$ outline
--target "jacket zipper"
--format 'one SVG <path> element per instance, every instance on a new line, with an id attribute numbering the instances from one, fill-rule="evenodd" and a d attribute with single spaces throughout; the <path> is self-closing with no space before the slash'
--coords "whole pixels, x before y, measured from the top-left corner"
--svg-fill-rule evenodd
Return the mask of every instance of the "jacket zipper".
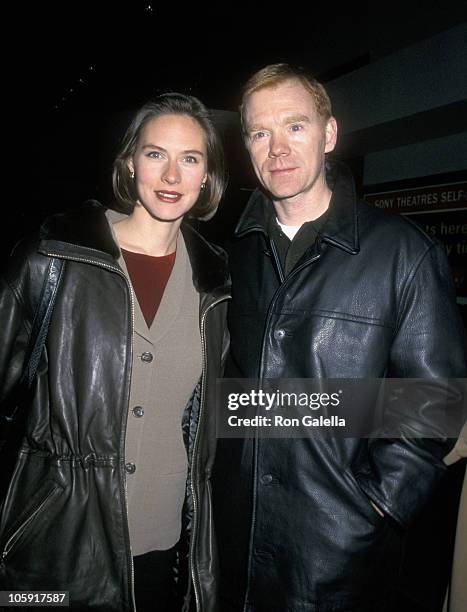
<path id="1" fill-rule="evenodd" d="M 44 506 L 57 490 L 57 487 L 56 487 L 46 495 L 46 496 L 27 518 L 26 520 L 21 523 L 21 524 L 10 537 L 6 543 L 3 550 L 2 555 L 1 563 L 4 564 L 5 560 L 12 549 L 16 543 L 21 537 L 29 525 L 40 512 Z"/>
<path id="2" fill-rule="evenodd" d="M 208 306 L 202 315 L 200 328 L 201 334 L 202 358 L 203 364 L 201 382 L 201 390 L 200 409 L 198 419 L 198 424 L 193 447 L 192 466 L 192 470 L 190 486 L 193 500 L 193 528 L 190 540 L 190 561 L 192 582 L 194 589 L 197 611 L 201 612 L 198 586 L 196 580 L 197 576 L 196 574 L 194 554 L 194 545 L 197 523 L 197 501 L 194 483 L 194 479 L 196 464 L 196 450 L 197 450 L 201 420 L 204 405 L 205 391 L 205 385 L 207 365 L 206 357 L 207 351 L 206 345 L 205 322 L 207 313 L 217 305 L 223 301 L 230 299 L 229 296 L 223 296 Z"/>
<path id="3" fill-rule="evenodd" d="M 130 351 L 130 368 L 132 367 L 133 341 L 133 335 L 135 324 L 135 318 L 134 297 L 132 288 L 130 283 L 126 276 L 120 268 L 95 260 L 82 257 L 73 257 L 61 254 L 47 252 L 46 254 L 51 257 L 55 257 L 73 261 L 79 261 L 107 269 L 123 277 L 127 285 L 129 291 L 131 308 Z M 129 585 L 133 609 L 136 612 L 136 607 L 134 589 L 134 568 L 133 557 L 131 549 L 131 544 L 129 540 L 129 532 L 127 532 L 127 540 L 128 546 L 127 553 L 129 553 L 130 577 Z M 122 496 L 125 501 L 124 508 L 124 517 L 128 530 L 128 506 L 126 476 L 123 471 L 123 467 L 120 467 L 120 483 L 124 483 L 121 487 L 121 492 Z M 122 425 L 121 429 L 122 433 L 120 441 L 121 456 L 125 457 L 125 442 L 129 402 L 129 394 L 128 396 L 128 406 L 122 417 Z M 130 379 L 131 377 L 131 369 L 130 371 Z"/>
<path id="4" fill-rule="evenodd" d="M 243 611 L 245 612 L 249 595 L 250 585 L 251 567 L 253 543 L 256 520 L 257 486 L 258 454 L 258 431 L 256 428 L 253 442 L 254 446 L 253 451 L 253 484 L 252 517 L 250 531 L 248 552 L 247 583 Z M 286 280 L 283 275 L 278 256 L 274 243 L 271 241 L 272 249 L 276 265 L 279 270 L 279 275 L 282 281 L 272 299 L 268 309 L 262 342 L 258 381 L 261 383 L 264 377 L 264 361 L 263 356 L 265 348 L 266 338 L 272 311 L 284 285 Z M 321 254 L 317 253 L 291 272 L 287 279 L 287 281 L 307 266 L 320 258 Z"/>
<path id="5" fill-rule="evenodd" d="M 284 281 L 284 272 L 277 251 L 276 246 L 273 240 L 271 239 L 270 238 L 270 243 L 271 249 L 273 253 L 281 285 Z"/>

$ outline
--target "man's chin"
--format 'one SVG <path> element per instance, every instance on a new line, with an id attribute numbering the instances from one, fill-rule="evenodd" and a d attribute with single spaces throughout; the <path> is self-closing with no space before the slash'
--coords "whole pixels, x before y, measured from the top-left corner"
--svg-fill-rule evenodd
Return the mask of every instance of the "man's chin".
<path id="1" fill-rule="evenodd" d="M 271 198 L 275 200 L 283 200 L 287 199 L 292 198 L 297 195 L 301 192 L 301 186 L 294 184 L 290 181 L 288 182 L 284 180 L 282 181 L 278 181 L 270 182 L 267 185 L 263 183 L 264 186 Z"/>
<path id="2" fill-rule="evenodd" d="M 270 189 L 268 189 L 268 193 L 272 200 L 277 201 L 287 200 L 292 198 L 298 195 L 299 191 L 293 190 L 287 189 L 289 190 L 279 190 L 275 189 L 274 191 Z"/>

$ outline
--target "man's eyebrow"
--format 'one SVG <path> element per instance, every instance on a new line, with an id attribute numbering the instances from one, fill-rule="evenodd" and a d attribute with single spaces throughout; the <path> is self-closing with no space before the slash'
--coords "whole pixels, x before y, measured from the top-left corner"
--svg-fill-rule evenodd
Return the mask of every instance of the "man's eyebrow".
<path id="1" fill-rule="evenodd" d="M 310 119 L 307 115 L 303 114 L 293 115 L 287 116 L 281 120 L 282 125 L 287 125 L 293 123 L 303 122 L 310 123 Z M 253 124 L 247 127 L 247 133 L 265 130 L 266 132 L 268 128 L 265 128 L 260 124 Z"/>
<path id="2" fill-rule="evenodd" d="M 258 131 L 260 131 L 264 129 L 266 129 L 261 126 L 261 124 L 253 124 L 249 126 L 247 126 L 247 133 Z"/>
<path id="3" fill-rule="evenodd" d="M 293 115 L 285 117 L 283 120 L 283 124 L 297 123 L 300 122 L 306 122 L 310 123 L 310 119 L 307 115 L 301 114 L 296 114 L 298 115 Z"/>

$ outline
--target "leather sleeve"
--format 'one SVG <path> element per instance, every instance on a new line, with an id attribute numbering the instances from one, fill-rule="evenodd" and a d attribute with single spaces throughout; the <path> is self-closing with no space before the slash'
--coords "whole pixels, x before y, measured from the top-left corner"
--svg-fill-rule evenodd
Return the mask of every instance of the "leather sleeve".
<path id="1" fill-rule="evenodd" d="M 377 432 L 375 438 L 369 441 L 368 452 L 364 462 L 358 466 L 356 476 L 360 486 L 376 505 L 402 525 L 406 525 L 413 520 L 445 472 L 444 458 L 454 441 L 444 435 L 441 421 L 443 414 L 456 421 L 460 429 L 465 418 L 466 392 L 466 354 L 465 333 L 457 307 L 451 275 L 444 252 L 439 245 L 433 244 L 415 261 L 410 275 L 401 283 L 397 332 L 392 343 L 389 378 L 426 379 L 426 383 L 418 380 L 407 396 L 385 398 L 385 421 L 398 433 L 397 437 L 384 437 L 384 432 Z"/>
<path id="2" fill-rule="evenodd" d="M 0 312 L 1 332 L 0 353 L 0 407 L 9 395 L 21 377 L 25 352 L 27 348 L 29 337 L 29 331 L 26 323 L 23 306 L 17 293 L 5 278 L 0 278 Z"/>

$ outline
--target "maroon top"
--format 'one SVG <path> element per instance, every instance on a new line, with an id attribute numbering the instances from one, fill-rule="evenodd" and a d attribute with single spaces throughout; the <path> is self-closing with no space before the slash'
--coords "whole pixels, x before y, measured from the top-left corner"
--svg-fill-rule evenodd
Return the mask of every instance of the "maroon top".
<path id="1" fill-rule="evenodd" d="M 136 253 L 121 249 L 135 293 L 143 315 L 148 326 L 151 326 L 160 304 L 163 294 L 174 264 L 176 252 L 163 256 L 151 256 L 144 254 Z"/>

